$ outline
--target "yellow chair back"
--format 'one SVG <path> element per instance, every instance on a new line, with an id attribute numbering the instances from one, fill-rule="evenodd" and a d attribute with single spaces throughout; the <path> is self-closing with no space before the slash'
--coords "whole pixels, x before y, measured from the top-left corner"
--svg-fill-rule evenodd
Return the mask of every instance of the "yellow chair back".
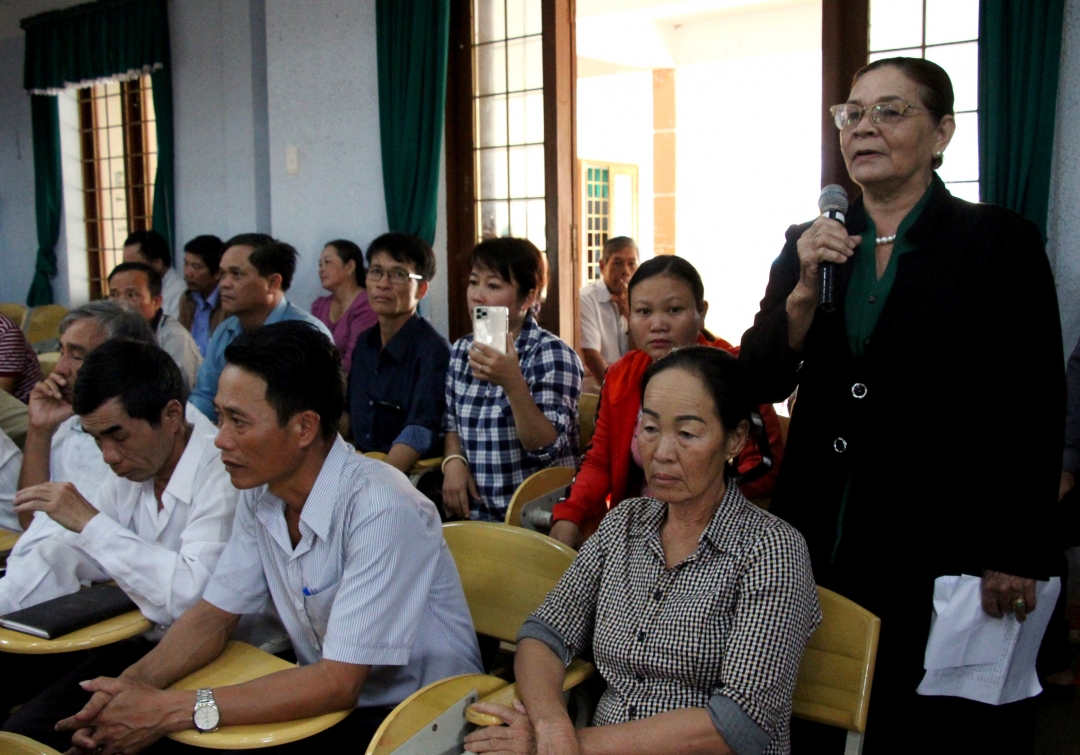
<path id="1" fill-rule="evenodd" d="M 69 310 L 61 305 L 50 304 L 35 307 L 27 313 L 25 332 L 27 339 L 32 345 L 46 340 L 59 338 L 59 324 Z"/>
<path id="2" fill-rule="evenodd" d="M 0 755 L 60 755 L 59 751 L 25 736 L 9 732 L 0 732 Z"/>
<path id="3" fill-rule="evenodd" d="M 566 486 L 573 480 L 576 470 L 570 467 L 551 467 L 535 473 L 522 482 L 512 497 L 505 516 L 505 524 L 517 527 L 521 526 L 521 511 L 525 504 L 541 496 Z"/>
<path id="4" fill-rule="evenodd" d="M 808 642 L 801 661 L 793 697 L 793 716 L 845 729 L 849 732 L 849 752 L 861 752 L 861 738 L 865 730 L 880 628 L 880 619 L 855 603 L 827 589 L 818 587 L 818 595 L 824 619 Z M 852 751 L 853 741 L 858 743 L 856 749 Z"/>
<path id="5" fill-rule="evenodd" d="M 600 396 L 596 394 L 582 393 L 579 400 L 579 414 L 580 448 L 583 453 L 590 442 L 594 433 Z"/>
<path id="6" fill-rule="evenodd" d="M 7 303 L 0 303 L 0 314 L 8 318 L 21 329 L 23 328 L 27 310 L 27 307 L 19 303 L 13 302 Z"/>
<path id="7" fill-rule="evenodd" d="M 443 525 L 444 537 L 456 563 L 473 620 L 477 632 L 503 641 L 514 642 L 519 628 L 553 588 L 577 555 L 574 550 L 544 535 L 518 527 L 486 522 L 450 522 Z"/>

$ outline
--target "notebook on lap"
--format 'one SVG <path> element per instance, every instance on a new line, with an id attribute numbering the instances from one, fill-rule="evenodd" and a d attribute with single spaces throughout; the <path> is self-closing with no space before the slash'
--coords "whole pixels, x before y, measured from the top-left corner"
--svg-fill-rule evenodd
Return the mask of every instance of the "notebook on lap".
<path id="1" fill-rule="evenodd" d="M 0 616 L 0 626 L 12 630 L 51 640 L 97 623 L 137 609 L 136 605 L 116 584 L 98 584 L 74 593 L 46 601 L 37 605 Z"/>

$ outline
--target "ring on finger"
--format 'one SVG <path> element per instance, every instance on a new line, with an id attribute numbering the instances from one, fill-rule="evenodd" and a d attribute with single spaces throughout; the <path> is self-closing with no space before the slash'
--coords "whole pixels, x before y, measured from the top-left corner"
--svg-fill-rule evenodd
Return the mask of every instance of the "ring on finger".
<path id="1" fill-rule="evenodd" d="M 1013 610 L 1018 613 L 1025 612 L 1026 610 L 1026 602 L 1023 597 L 1018 597 L 1013 600 L 1012 605 Z"/>

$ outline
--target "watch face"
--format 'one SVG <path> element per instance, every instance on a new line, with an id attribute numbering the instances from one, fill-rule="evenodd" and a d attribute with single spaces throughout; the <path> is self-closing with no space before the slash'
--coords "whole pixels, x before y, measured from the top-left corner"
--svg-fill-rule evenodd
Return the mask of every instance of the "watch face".
<path id="1" fill-rule="evenodd" d="M 197 729 L 201 731 L 209 731 L 218 727 L 220 716 L 216 706 L 209 705 L 198 708 L 194 712 L 193 720 Z"/>

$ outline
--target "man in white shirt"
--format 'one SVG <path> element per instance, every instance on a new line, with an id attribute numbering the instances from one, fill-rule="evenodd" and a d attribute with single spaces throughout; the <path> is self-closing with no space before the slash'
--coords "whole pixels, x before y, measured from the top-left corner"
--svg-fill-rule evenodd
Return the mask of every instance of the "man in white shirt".
<path id="1" fill-rule="evenodd" d="M 162 307 L 162 278 L 151 266 L 138 262 L 118 264 L 109 275 L 109 299 L 127 306 L 142 315 L 154 332 L 159 346 L 170 355 L 180 368 L 185 384 L 185 389 L 190 392 L 202 361 L 202 355 L 194 339 L 178 319 L 165 313 Z"/>
<path id="2" fill-rule="evenodd" d="M 635 242 L 628 237 L 620 236 L 608 240 L 604 245 L 600 266 L 601 278 L 582 287 L 579 293 L 582 359 L 589 376 L 595 383 L 588 386 L 597 391 L 609 366 L 629 350 L 628 324 L 629 312 L 628 307 L 627 286 L 638 265 L 638 250 Z"/>
<path id="3" fill-rule="evenodd" d="M 126 238 L 123 248 L 123 262 L 142 262 L 154 268 L 162 278 L 162 292 L 163 300 L 162 307 L 165 313 L 174 318 L 179 318 L 179 302 L 187 288 L 183 277 L 173 266 L 173 255 L 164 237 L 156 231 L 135 231 Z"/>
<path id="4" fill-rule="evenodd" d="M 114 580 L 153 623 L 169 625 L 199 600 L 231 532 L 238 495 L 214 445 L 216 428 L 200 416 L 194 425 L 185 420 L 186 393 L 177 365 L 157 346 L 117 339 L 95 349 L 84 363 L 74 389 L 74 408 L 85 432 L 94 438 L 111 470 L 93 505 L 71 483 L 45 483 L 20 490 L 15 499 L 16 510 L 43 512 L 30 527 L 31 545 L 17 543 L 8 561 L 6 576 L 0 580 L 0 615 L 80 590 L 81 583 Z M 58 719 L 75 713 L 90 697 L 85 692 L 71 700 L 78 681 L 89 678 L 84 667 L 31 699 L 3 727 L 65 749 L 67 737 L 52 730 Z M 153 645 L 143 640 L 94 654 L 92 667 L 97 675 L 118 673 Z M 0 660 L 5 678 L 25 661 L 8 655 Z M 33 685 L 6 685 L 5 698 L 26 693 Z M 42 679 L 36 662 L 32 665 L 37 686 L 56 679 Z M 103 658 L 121 658 L 110 667 Z"/>
<path id="5" fill-rule="evenodd" d="M 120 338 L 131 339 L 154 345 L 156 340 L 148 324 L 140 315 L 113 302 L 98 301 L 70 310 L 59 325 L 61 355 L 54 372 L 34 387 L 29 399 L 29 422 L 23 449 L 24 454 L 18 485 L 19 489 L 46 482 L 71 482 L 92 505 L 95 501 L 98 489 L 111 473 L 92 437 L 83 432 L 71 406 L 73 389 L 78 371 L 91 352 L 105 342 Z M 28 528 L 34 512 L 26 512 L 18 517 L 21 528 Z"/>
<path id="6" fill-rule="evenodd" d="M 329 338 L 303 321 L 284 321 L 240 334 L 228 347 L 215 401 L 221 424 L 216 443 L 235 486 L 243 489 L 231 538 L 202 599 L 173 625 L 156 649 L 114 679 L 95 679 L 84 686 L 96 693 L 85 708 L 57 728 L 76 731 L 71 743 L 86 750 L 137 752 L 172 731 L 279 722 L 354 708 L 344 721 L 314 737 L 274 748 L 275 755 L 314 752 L 362 752 L 389 709 L 423 686 L 446 676 L 480 672 L 479 648 L 455 564 L 444 541 L 438 512 L 396 468 L 355 454 L 335 429 L 344 407 L 344 387 L 337 352 Z M 244 684 L 187 692 L 166 691 L 162 688 L 218 658 L 239 617 L 272 600 L 291 638 L 300 665 Z"/>
<path id="7" fill-rule="evenodd" d="M 0 428 L 0 528 L 15 532 L 21 532 L 22 528 L 14 508 L 14 498 L 18 487 L 17 483 L 22 462 L 23 454 L 12 440 Z"/>

